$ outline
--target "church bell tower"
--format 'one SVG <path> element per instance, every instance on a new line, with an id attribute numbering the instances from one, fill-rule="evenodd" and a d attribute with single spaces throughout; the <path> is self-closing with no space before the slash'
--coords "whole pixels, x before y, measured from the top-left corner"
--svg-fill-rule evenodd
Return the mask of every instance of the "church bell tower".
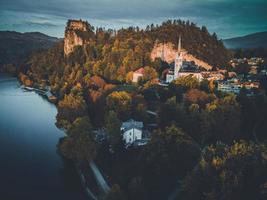
<path id="1" fill-rule="evenodd" d="M 175 60 L 174 73 L 174 79 L 177 79 L 179 76 L 179 72 L 182 66 L 183 62 L 183 60 L 181 50 L 181 34 L 179 37 L 178 50 L 178 52 L 177 52 Z"/>

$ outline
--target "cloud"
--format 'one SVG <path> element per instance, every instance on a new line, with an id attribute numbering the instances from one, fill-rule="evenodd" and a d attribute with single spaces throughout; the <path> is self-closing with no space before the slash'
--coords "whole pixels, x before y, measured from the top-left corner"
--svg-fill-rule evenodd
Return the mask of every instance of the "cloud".
<path id="1" fill-rule="evenodd" d="M 110 28 L 119 28 L 123 26 L 136 25 L 143 27 L 150 23 L 159 23 L 164 20 L 179 18 L 195 22 L 199 25 L 206 25 L 211 32 L 217 32 L 220 37 L 228 37 L 245 34 L 252 32 L 267 30 L 266 22 L 267 20 L 267 0 L 97 0 L 39 0 L 1 0 L 0 5 L 0 29 L 9 28 L 8 23 L 14 24 L 19 23 L 24 24 L 24 28 L 19 26 L 18 30 L 27 29 L 31 30 L 35 29 L 42 30 L 47 29 L 45 33 L 55 34 L 62 37 L 66 20 L 70 18 L 80 18 L 85 19 L 96 26 L 104 26 Z M 25 21 L 21 20 L 21 17 L 26 18 Z"/>

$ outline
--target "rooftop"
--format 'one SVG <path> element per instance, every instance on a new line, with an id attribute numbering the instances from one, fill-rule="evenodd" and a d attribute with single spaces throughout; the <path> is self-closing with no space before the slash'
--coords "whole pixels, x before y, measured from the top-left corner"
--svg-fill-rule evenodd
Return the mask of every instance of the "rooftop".
<path id="1" fill-rule="evenodd" d="M 133 72 L 135 73 L 144 74 L 144 68 L 142 68 L 144 67 L 140 68 Z"/>
<path id="2" fill-rule="evenodd" d="M 132 119 L 131 119 L 127 121 L 122 123 L 121 129 L 125 131 L 126 130 L 128 130 L 134 128 L 138 129 L 142 129 L 144 125 L 143 126 L 143 122 L 136 121 Z"/>

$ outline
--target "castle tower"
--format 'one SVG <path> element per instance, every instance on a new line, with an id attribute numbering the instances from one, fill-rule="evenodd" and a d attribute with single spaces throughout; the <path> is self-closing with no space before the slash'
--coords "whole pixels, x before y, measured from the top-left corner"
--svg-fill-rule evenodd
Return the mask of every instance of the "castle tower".
<path id="1" fill-rule="evenodd" d="M 174 79 L 177 79 L 179 76 L 179 72 L 181 68 L 183 63 L 183 59 L 181 51 L 181 34 L 179 37 L 178 49 L 175 60 L 174 73 Z"/>

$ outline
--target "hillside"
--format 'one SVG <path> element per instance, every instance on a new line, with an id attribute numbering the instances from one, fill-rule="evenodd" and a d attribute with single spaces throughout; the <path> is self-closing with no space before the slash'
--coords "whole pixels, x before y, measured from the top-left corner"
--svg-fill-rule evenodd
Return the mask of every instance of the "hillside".
<path id="1" fill-rule="evenodd" d="M 241 37 L 232 38 L 223 40 L 224 45 L 228 48 L 230 49 L 247 48 L 258 48 L 262 47 L 263 48 L 267 48 L 267 31 L 265 32 L 261 32 L 248 35 Z"/>
<path id="2" fill-rule="evenodd" d="M 126 82 L 131 73 L 141 67 L 149 66 L 155 69 L 160 77 L 163 69 L 160 59 L 156 59 L 153 55 L 153 50 L 157 44 L 169 44 L 172 48 L 171 52 L 176 52 L 177 48 L 178 39 L 181 34 L 182 40 L 182 46 L 188 53 L 188 59 L 196 62 L 206 68 L 225 66 L 230 58 L 230 53 L 224 46 L 221 40 L 218 40 L 216 34 L 210 34 L 206 28 L 196 26 L 196 24 L 179 20 L 169 20 L 159 25 L 152 24 L 143 29 L 135 27 L 124 28 L 117 30 L 98 28 L 94 29 L 89 23 L 79 20 L 69 20 L 66 27 L 65 32 L 64 44 L 60 44 L 46 52 L 36 54 L 30 58 L 28 69 L 29 74 L 36 81 L 49 78 L 52 83 L 57 82 L 57 89 L 63 87 L 64 82 L 69 81 L 70 76 L 74 83 L 86 76 L 97 75 L 103 77 L 105 80 L 119 82 Z"/>
<path id="3" fill-rule="evenodd" d="M 57 42 L 59 41 L 59 39 L 54 37 L 51 37 L 41 33 L 37 32 L 22 33 L 11 31 L 0 31 L 0 70 L 2 69 L 8 64 L 16 65 L 22 62 L 29 55 L 33 52 L 50 48 Z"/>
<path id="4" fill-rule="evenodd" d="M 168 63 L 174 62 L 175 58 L 177 54 L 177 51 L 171 43 L 164 43 L 166 44 L 161 43 L 155 45 L 151 53 L 151 58 L 154 62 L 156 59 L 156 58 L 160 58 L 164 61 Z M 185 50 L 183 48 L 183 57 L 186 61 L 193 62 L 197 65 L 207 70 L 212 70 L 212 66 L 208 64 L 208 63 L 196 58 L 196 57 L 190 54 Z"/>

